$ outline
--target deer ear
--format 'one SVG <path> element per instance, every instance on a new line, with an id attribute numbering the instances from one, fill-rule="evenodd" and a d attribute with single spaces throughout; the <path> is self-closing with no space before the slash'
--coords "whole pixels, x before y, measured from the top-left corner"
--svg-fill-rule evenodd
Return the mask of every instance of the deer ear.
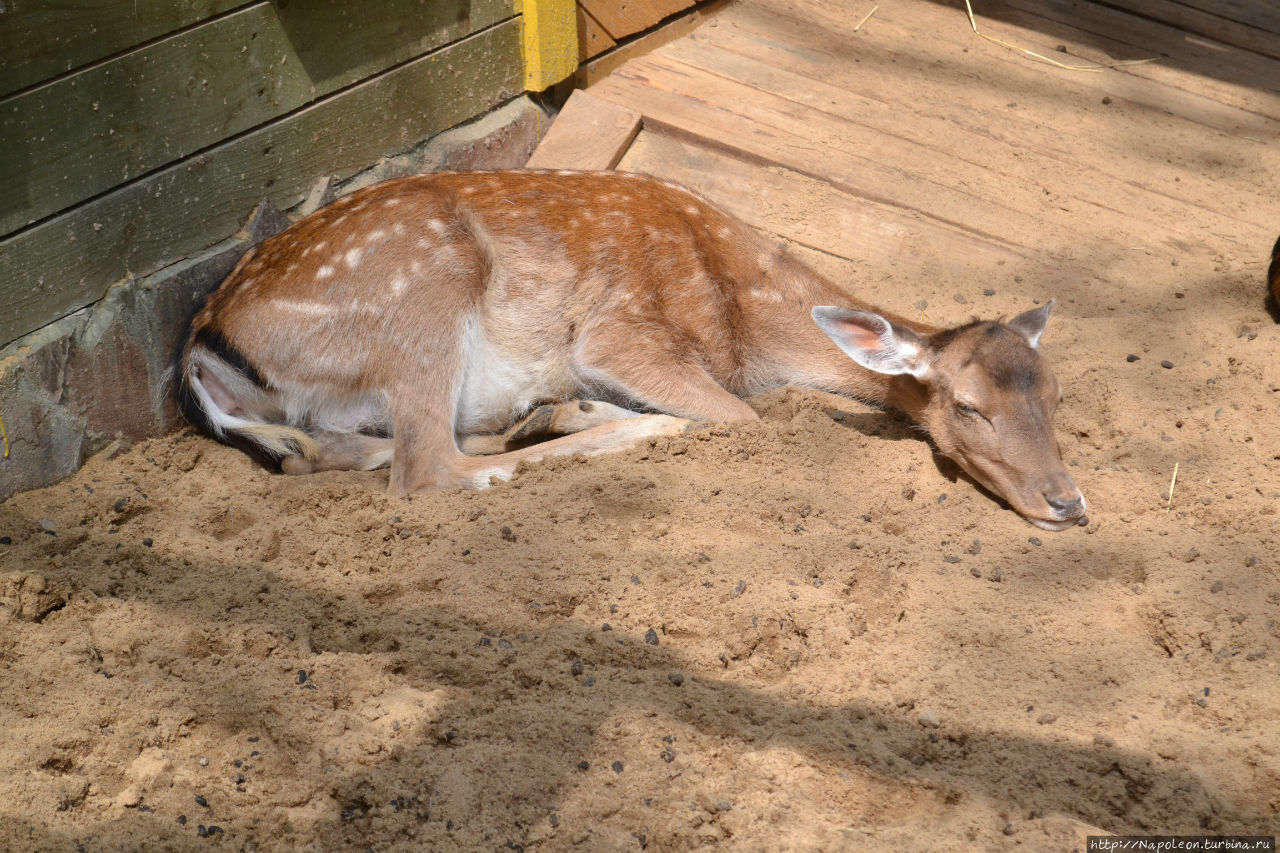
<path id="1" fill-rule="evenodd" d="M 829 306 L 817 306 L 812 309 L 813 320 L 839 347 L 857 363 L 876 372 L 889 375 L 908 374 L 922 380 L 929 372 L 928 347 L 924 340 L 912 330 L 892 323 L 878 314 Z"/>
<path id="2" fill-rule="evenodd" d="M 1056 299 L 1050 299 L 1046 304 L 1038 308 L 1030 310 L 1016 316 L 1006 324 L 1011 329 L 1019 333 L 1032 348 L 1038 348 L 1039 340 L 1045 329 L 1051 313 L 1056 303 Z"/>

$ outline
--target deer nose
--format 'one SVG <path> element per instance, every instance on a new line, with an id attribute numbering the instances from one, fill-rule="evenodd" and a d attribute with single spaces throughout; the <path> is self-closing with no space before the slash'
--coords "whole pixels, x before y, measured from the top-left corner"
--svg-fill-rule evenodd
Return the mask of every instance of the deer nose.
<path id="1" fill-rule="evenodd" d="M 1083 508 L 1083 499 L 1079 495 L 1066 499 L 1057 496 L 1045 495 L 1044 497 L 1046 502 L 1060 517 L 1067 518 L 1073 517 L 1079 515 Z"/>

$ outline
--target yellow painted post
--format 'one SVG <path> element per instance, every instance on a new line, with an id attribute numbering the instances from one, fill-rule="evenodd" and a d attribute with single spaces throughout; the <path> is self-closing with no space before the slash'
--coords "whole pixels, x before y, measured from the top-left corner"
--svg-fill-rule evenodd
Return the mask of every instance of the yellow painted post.
<path id="1" fill-rule="evenodd" d="M 567 78 L 577 70 L 578 62 L 576 7 L 575 0 L 525 0 L 517 3 L 517 11 L 522 12 L 525 71 L 525 87 L 527 91 L 540 92 Z"/>

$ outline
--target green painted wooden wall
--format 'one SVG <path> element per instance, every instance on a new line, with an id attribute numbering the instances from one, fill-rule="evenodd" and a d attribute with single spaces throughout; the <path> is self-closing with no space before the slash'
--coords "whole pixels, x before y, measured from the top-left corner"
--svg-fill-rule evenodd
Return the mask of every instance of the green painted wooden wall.
<path id="1" fill-rule="evenodd" d="M 101 298 L 111 284 L 154 271 L 232 235 L 256 203 L 267 197 L 283 210 L 296 204 L 320 176 L 345 177 L 518 95 L 524 89 L 520 20 L 510 0 L 84 0 L 4 0 L 0 20 L 0 346 Z"/>

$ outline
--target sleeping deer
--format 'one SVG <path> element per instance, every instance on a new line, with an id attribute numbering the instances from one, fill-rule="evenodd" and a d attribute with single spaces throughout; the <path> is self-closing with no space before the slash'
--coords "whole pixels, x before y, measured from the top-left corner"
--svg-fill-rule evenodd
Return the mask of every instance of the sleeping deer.
<path id="1" fill-rule="evenodd" d="M 563 454 L 615 452 L 647 437 L 680 433 L 693 421 L 744 422 L 759 416 L 741 399 L 784 384 L 819 389 L 900 410 L 928 431 L 938 450 L 1033 523 L 1052 530 L 1070 527 L 1083 517 L 1086 502 L 1061 461 L 1052 423 L 1062 388 L 1037 348 L 1053 302 L 1010 319 L 940 329 L 875 311 L 815 274 L 771 241 L 687 189 L 627 172 L 514 172 L 426 174 L 389 181 L 345 196 L 248 252 L 195 318 L 179 364 L 178 401 L 191 423 L 292 473 L 391 466 L 390 488 L 397 496 L 428 489 L 479 488 L 512 476 L 519 462 Z M 558 437 L 511 449 L 534 432 Z"/>

